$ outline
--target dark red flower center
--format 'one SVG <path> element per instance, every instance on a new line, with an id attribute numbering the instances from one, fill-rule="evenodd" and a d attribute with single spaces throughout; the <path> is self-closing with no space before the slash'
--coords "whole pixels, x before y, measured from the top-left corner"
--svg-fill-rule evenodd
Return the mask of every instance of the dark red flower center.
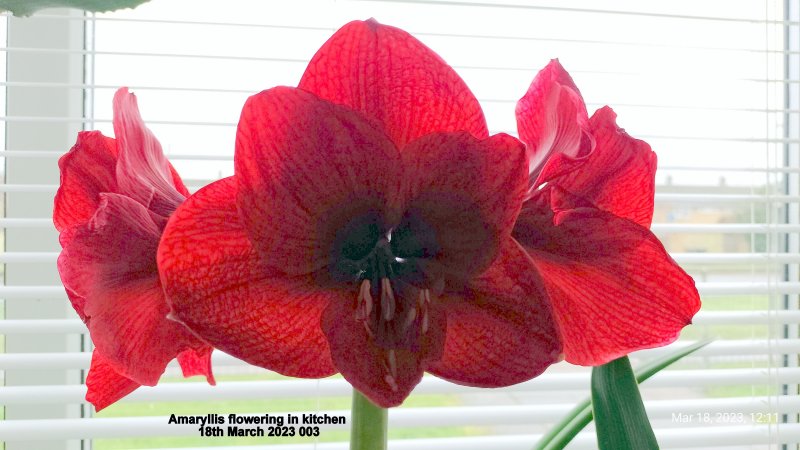
<path id="1" fill-rule="evenodd" d="M 334 253 L 334 274 L 339 282 L 352 283 L 356 287 L 355 320 L 360 321 L 376 345 L 386 350 L 387 381 L 391 384 L 396 372 L 395 349 L 401 349 L 419 351 L 420 339 L 429 329 L 429 308 L 432 298 L 432 286 L 438 285 L 431 258 L 439 250 L 433 229 L 411 214 L 407 214 L 397 227 L 385 227 L 375 215 L 367 214 L 352 221 L 340 231 Z"/>

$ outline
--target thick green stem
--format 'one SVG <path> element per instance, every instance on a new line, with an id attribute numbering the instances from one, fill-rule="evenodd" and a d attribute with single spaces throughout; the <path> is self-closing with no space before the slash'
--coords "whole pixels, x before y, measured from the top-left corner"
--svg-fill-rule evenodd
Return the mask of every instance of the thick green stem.
<path id="1" fill-rule="evenodd" d="M 355 389 L 353 389 L 353 399 L 352 406 L 350 450 L 385 450 L 387 447 L 388 415 L 388 410 L 374 405 L 372 402 Z"/>

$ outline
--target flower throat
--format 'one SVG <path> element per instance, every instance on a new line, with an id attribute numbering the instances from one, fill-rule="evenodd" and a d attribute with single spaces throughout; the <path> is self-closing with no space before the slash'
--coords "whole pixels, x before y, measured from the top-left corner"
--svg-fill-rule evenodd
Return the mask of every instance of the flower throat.
<path id="1" fill-rule="evenodd" d="M 355 278 L 358 290 L 356 299 L 354 320 L 361 323 L 369 337 L 379 347 L 385 349 L 384 367 L 386 374 L 384 379 L 396 391 L 397 365 L 396 350 L 418 351 L 420 338 L 429 330 L 429 308 L 431 301 L 430 289 L 415 287 L 425 278 L 418 257 L 401 257 L 396 253 L 404 253 L 393 250 L 392 232 L 378 238 L 364 256 L 364 242 L 359 239 L 361 245 L 356 246 L 363 256 L 357 260 L 351 259 L 353 247 L 344 250 L 339 266 Z"/>

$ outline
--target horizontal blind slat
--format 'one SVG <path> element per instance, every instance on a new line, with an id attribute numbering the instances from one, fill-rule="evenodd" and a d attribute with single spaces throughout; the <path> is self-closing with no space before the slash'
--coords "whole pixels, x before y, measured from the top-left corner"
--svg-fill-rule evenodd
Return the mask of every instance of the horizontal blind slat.
<path id="1" fill-rule="evenodd" d="M 168 424 L 169 418 L 164 416 L 149 417 L 71 419 L 14 420 L 0 423 L 0 437 L 6 440 L 81 439 L 112 437 L 164 436 L 194 436 L 198 434 L 197 425 Z M 468 426 L 473 425 L 525 425 L 537 422 L 547 422 L 568 412 L 573 405 L 567 404 L 523 406 L 508 406 L 405 408 L 397 408 L 389 410 L 389 419 L 392 426 L 405 427 Z M 695 411 L 707 412 L 711 415 L 718 413 L 761 413 L 769 406 L 772 411 L 780 413 L 790 413 L 800 408 L 800 403 L 795 399 L 787 399 L 776 404 L 770 404 L 768 398 L 761 397 L 742 401 L 690 400 L 674 401 L 673 400 L 645 402 L 646 409 L 651 420 L 669 419 L 677 412 L 693 416 Z M 317 413 L 345 417 L 346 424 L 320 425 L 321 430 L 346 429 L 350 419 L 350 412 L 346 410 L 331 410 Z M 240 428 L 257 428 L 260 426 L 248 425 Z M 287 412 L 273 414 L 286 417 Z M 45 435 L 43 429 L 49 430 Z"/>
<path id="2" fill-rule="evenodd" d="M 800 202 L 800 196 L 775 195 L 769 196 L 753 195 L 731 194 L 685 194 L 655 193 L 655 199 L 657 202 L 668 203 L 711 203 L 715 204 L 722 203 L 742 203 L 746 204 L 775 203 L 796 203 Z M 55 193 L 59 185 L 35 184 L 5 184 L 0 184 L 0 192 L 48 192 Z M 208 182 L 203 184 L 190 186 L 190 191 L 195 191 L 213 181 L 208 179 Z"/>
<path id="3" fill-rule="evenodd" d="M 752 264 L 775 263 L 800 263 L 800 254 L 794 253 L 684 253 L 670 253 L 673 259 L 680 264 Z M 56 262 L 60 252 L 0 252 L 0 263 L 22 263 L 45 262 Z"/>
<path id="4" fill-rule="evenodd" d="M 715 233 L 756 234 L 779 233 L 796 233 L 800 232 L 800 225 L 768 224 L 729 223 L 715 224 L 696 224 L 654 223 L 650 229 L 655 233 Z M 0 218 L 0 228 L 54 228 L 53 223 L 51 218 Z"/>
<path id="5" fill-rule="evenodd" d="M 220 382 L 213 388 L 201 382 L 163 383 L 154 387 L 141 387 L 120 401 L 126 402 L 157 401 L 182 401 L 237 400 L 257 398 L 289 398 L 304 397 L 312 393 L 319 397 L 348 396 L 352 393 L 350 386 L 344 379 L 331 378 L 318 380 L 296 380 Z M 647 381 L 647 386 L 652 388 L 697 386 L 762 385 L 778 383 L 793 383 L 800 378 L 800 368 L 777 368 L 773 369 L 719 369 L 666 371 Z M 0 390 L 0 405 L 18 404 L 83 403 L 86 390 L 84 385 L 10 386 Z M 520 392 L 567 390 L 583 391 L 589 383 L 589 373 L 547 373 L 533 380 L 504 388 L 505 392 Z M 452 394 L 485 393 L 485 390 L 457 385 L 427 375 L 415 389 L 417 394 Z"/>
<path id="6" fill-rule="evenodd" d="M 742 325 L 771 324 L 785 324 L 800 323 L 800 311 L 780 311 L 750 310 L 752 311 L 700 311 L 693 319 L 694 326 L 725 325 L 737 324 Z M 47 334 L 88 333 L 86 327 L 80 319 L 7 319 L 0 321 L 0 334 Z"/>
<path id="7" fill-rule="evenodd" d="M 0 354 L 0 370 L 45 370 L 88 369 L 92 353 L 84 352 L 62 352 L 60 353 L 8 353 Z M 735 355 L 771 355 L 794 354 L 800 353 L 800 339 L 790 339 L 770 340 L 755 339 L 751 340 L 729 340 L 713 342 L 691 355 L 705 357 Z M 633 356 L 639 358 L 652 358 L 665 354 L 670 353 L 694 343 L 688 340 L 679 342 L 669 346 L 635 352 Z M 245 362 L 217 350 L 213 355 L 213 366 L 246 366 Z M 169 366 L 179 367 L 174 360 Z"/>
<path id="8" fill-rule="evenodd" d="M 739 427 L 721 426 L 717 427 L 665 429 L 653 430 L 661 446 L 671 448 L 694 448 L 701 449 L 718 448 L 722 446 L 732 446 L 740 449 L 742 445 L 785 444 L 795 444 L 800 442 L 800 424 L 781 424 L 779 429 L 764 425 L 747 425 Z M 390 448 L 394 450 L 411 450 L 426 449 L 449 450 L 485 450 L 489 448 L 501 448 L 505 450 L 529 450 L 542 435 L 518 435 L 475 436 L 456 438 L 403 439 L 389 441 Z M 294 444 L 269 446 L 270 450 L 348 450 L 348 443 L 311 443 L 309 444 Z M 578 435 L 568 447 L 575 450 L 592 450 L 597 448 L 595 433 L 585 432 Z M 242 447 L 215 447 L 216 450 L 242 450 Z M 182 450 L 207 450 L 208 447 L 182 448 Z"/>
<path id="9" fill-rule="evenodd" d="M 800 282 L 777 282 L 773 283 L 763 282 L 697 282 L 696 286 L 701 295 L 760 294 L 800 294 Z M 68 299 L 63 286 L 0 286 L 0 298 L 13 299 Z"/>

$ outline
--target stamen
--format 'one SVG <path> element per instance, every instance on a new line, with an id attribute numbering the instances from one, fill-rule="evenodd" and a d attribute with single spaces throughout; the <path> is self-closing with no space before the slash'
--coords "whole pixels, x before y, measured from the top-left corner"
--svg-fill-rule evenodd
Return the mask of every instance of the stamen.
<path id="1" fill-rule="evenodd" d="M 422 315 L 421 320 L 421 331 L 423 334 L 426 333 L 429 327 L 429 322 L 428 307 L 431 302 L 430 289 L 422 289 L 419 294 L 418 303 Z"/>
<path id="2" fill-rule="evenodd" d="M 412 307 L 409 311 L 406 317 L 405 321 L 403 325 L 403 332 L 406 332 L 414 322 L 417 316 L 417 309 Z"/>
<path id="3" fill-rule="evenodd" d="M 394 315 L 395 307 L 395 299 L 389 278 L 381 278 L 381 305 L 383 316 L 385 321 L 391 321 Z"/>
<path id="4" fill-rule="evenodd" d="M 396 354 L 394 349 L 390 350 L 389 349 L 388 355 L 389 371 L 393 378 L 396 378 L 397 374 Z"/>
<path id="5" fill-rule="evenodd" d="M 361 284 L 358 297 L 359 307 L 359 311 L 362 319 L 366 320 L 370 315 L 373 305 L 373 300 L 371 294 L 371 285 L 370 281 L 365 279 Z"/>
<path id="6" fill-rule="evenodd" d="M 393 392 L 397 392 L 399 388 L 395 380 L 395 378 L 388 374 L 384 376 L 384 381 L 389 385 Z"/>
<path id="7" fill-rule="evenodd" d="M 369 323 L 366 320 L 362 322 L 367 333 L 369 337 L 374 339 L 374 334 L 370 327 Z"/>
<path id="8" fill-rule="evenodd" d="M 387 373 L 384 377 L 384 381 L 389 385 L 392 390 L 396 392 L 398 388 L 396 381 L 397 373 L 397 367 L 395 350 L 393 349 L 388 351 L 387 357 L 387 361 L 383 361 L 382 363 Z"/>

